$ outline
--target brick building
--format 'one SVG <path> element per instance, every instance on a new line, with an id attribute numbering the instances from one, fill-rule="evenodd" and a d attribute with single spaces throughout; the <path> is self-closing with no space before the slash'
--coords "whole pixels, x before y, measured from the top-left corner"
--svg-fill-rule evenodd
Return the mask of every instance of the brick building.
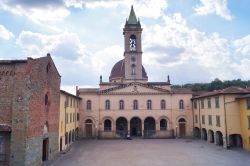
<path id="1" fill-rule="evenodd" d="M 49 54 L 47 56 L 35 59 L 29 58 L 25 60 L 1 60 L 0 63 L 0 165 L 16 165 L 20 166 L 25 165 L 41 165 L 43 161 L 53 158 L 58 153 L 58 132 L 59 114 L 60 92 L 60 82 L 61 78 Z"/>

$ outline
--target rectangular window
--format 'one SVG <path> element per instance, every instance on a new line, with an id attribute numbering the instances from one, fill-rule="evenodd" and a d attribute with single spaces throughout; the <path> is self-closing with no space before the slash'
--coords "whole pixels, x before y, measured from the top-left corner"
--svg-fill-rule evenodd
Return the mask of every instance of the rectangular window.
<path id="1" fill-rule="evenodd" d="M 208 108 L 211 108 L 211 98 L 208 98 L 207 101 Z"/>
<path id="2" fill-rule="evenodd" d="M 70 106 L 69 105 L 69 97 L 66 97 L 66 107 Z"/>
<path id="3" fill-rule="evenodd" d="M 215 97 L 215 107 L 218 108 L 220 107 L 219 102 L 219 97 Z"/>
<path id="4" fill-rule="evenodd" d="M 202 124 L 205 124 L 205 117 L 206 116 L 202 115 Z"/>
<path id="5" fill-rule="evenodd" d="M 72 121 L 72 113 L 70 113 L 70 124 Z"/>
<path id="6" fill-rule="evenodd" d="M 198 123 L 198 117 L 199 116 L 195 115 L 195 123 Z"/>
<path id="7" fill-rule="evenodd" d="M 204 109 L 204 99 L 201 99 L 201 109 Z"/>
<path id="8" fill-rule="evenodd" d="M 247 109 L 250 110 L 250 98 L 248 98 L 247 101 Z"/>
<path id="9" fill-rule="evenodd" d="M 220 116 L 217 115 L 216 118 L 216 126 L 219 127 L 220 127 Z"/>
<path id="10" fill-rule="evenodd" d="M 194 100 L 194 109 L 197 109 L 197 100 Z"/>
<path id="11" fill-rule="evenodd" d="M 248 129 L 250 129 L 250 116 L 248 116 Z"/>
<path id="12" fill-rule="evenodd" d="M 212 125 L 212 117 L 213 116 L 209 115 L 208 116 L 209 125 Z"/>
<path id="13" fill-rule="evenodd" d="M 66 113 L 66 125 L 68 122 L 68 113 Z"/>
<path id="14" fill-rule="evenodd" d="M 75 113 L 73 113 L 73 122 L 75 122 Z"/>
<path id="15" fill-rule="evenodd" d="M 79 113 L 77 113 L 77 121 L 79 121 Z"/>

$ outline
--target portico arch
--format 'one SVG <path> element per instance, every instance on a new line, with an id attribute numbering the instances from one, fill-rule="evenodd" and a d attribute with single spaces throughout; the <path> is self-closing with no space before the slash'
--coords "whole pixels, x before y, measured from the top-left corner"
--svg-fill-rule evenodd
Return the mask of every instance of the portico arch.
<path id="1" fill-rule="evenodd" d="M 206 142 L 207 138 L 207 130 L 204 128 L 202 128 L 202 133 L 201 131 L 202 139 L 203 140 L 205 140 Z"/>
<path id="2" fill-rule="evenodd" d="M 208 130 L 208 140 L 210 143 L 214 143 L 214 134 L 213 130 Z"/>
<path id="3" fill-rule="evenodd" d="M 224 146 L 223 145 L 223 135 L 221 131 L 216 131 L 216 138 L 215 136 L 216 145 Z"/>
<path id="4" fill-rule="evenodd" d="M 146 119 L 145 117 L 144 124 L 144 135 L 145 137 L 152 136 L 155 134 L 156 128 L 155 119 L 152 117 L 147 117 Z"/>
<path id="5" fill-rule="evenodd" d="M 117 117 L 116 124 L 116 134 L 117 134 L 123 137 L 126 137 L 126 135 L 128 131 L 128 122 L 126 118 L 124 117 L 119 117 L 118 119 Z"/>
<path id="6" fill-rule="evenodd" d="M 142 123 L 140 118 L 138 117 L 133 117 L 130 121 L 130 135 L 133 136 L 142 136 Z"/>
<path id="7" fill-rule="evenodd" d="M 195 127 L 194 130 L 194 136 L 195 138 L 199 138 L 200 140 L 201 136 L 201 133 L 199 128 L 197 127 Z"/>

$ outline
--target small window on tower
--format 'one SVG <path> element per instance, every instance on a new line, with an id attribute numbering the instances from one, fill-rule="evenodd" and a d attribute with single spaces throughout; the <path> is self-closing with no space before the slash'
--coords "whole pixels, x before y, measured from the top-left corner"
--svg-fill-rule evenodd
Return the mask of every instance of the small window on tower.
<path id="1" fill-rule="evenodd" d="M 132 71 L 131 69 L 132 73 L 130 74 L 135 75 L 136 75 L 136 68 L 135 70 L 136 67 L 134 63 L 132 66 Z"/>
<path id="2" fill-rule="evenodd" d="M 48 103 L 48 99 L 49 101 L 48 94 L 45 94 L 45 104 L 47 107 Z"/>
<path id="3" fill-rule="evenodd" d="M 130 50 L 132 51 L 136 51 L 136 36 L 135 35 L 131 35 L 130 38 Z"/>

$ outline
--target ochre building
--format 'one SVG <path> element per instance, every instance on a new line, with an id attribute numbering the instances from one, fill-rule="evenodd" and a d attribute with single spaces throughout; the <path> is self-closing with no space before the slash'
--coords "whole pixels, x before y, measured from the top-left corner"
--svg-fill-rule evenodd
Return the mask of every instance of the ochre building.
<path id="1" fill-rule="evenodd" d="M 195 136 L 212 143 L 223 146 L 226 148 L 237 147 L 242 147 L 242 139 L 243 137 L 244 146 L 249 146 L 249 130 L 248 118 L 249 114 L 247 110 L 247 106 L 246 101 L 244 97 L 238 98 L 240 96 L 244 96 L 250 93 L 249 89 L 245 89 L 238 87 L 230 87 L 228 88 L 204 93 L 198 96 L 192 98 L 193 103 L 194 117 L 194 134 Z"/>
<path id="2" fill-rule="evenodd" d="M 87 138 L 91 137 L 108 138 L 122 138 L 128 136 L 150 138 L 161 138 L 191 136 L 193 129 L 193 121 L 191 100 L 192 96 L 192 92 L 189 90 L 181 88 L 177 89 L 171 87 L 169 76 L 166 81 L 160 82 L 148 82 L 148 77 L 145 69 L 142 64 L 142 58 L 143 58 L 141 37 L 142 33 L 142 28 L 140 22 L 136 17 L 132 6 L 129 17 L 125 24 L 123 31 L 124 39 L 124 58 L 118 61 L 113 67 L 109 78 L 109 82 L 103 82 L 100 76 L 100 81 L 99 88 L 81 88 L 77 89 L 77 96 L 82 97 L 82 106 L 80 109 L 80 128 L 79 133 L 81 137 Z"/>
<path id="3" fill-rule="evenodd" d="M 242 134 L 242 138 L 243 148 L 249 151 L 250 151 L 250 94 L 248 94 L 240 96 L 236 99 L 238 99 L 240 110 L 240 122 Z"/>
<path id="4" fill-rule="evenodd" d="M 58 134 L 59 112 L 60 86 L 60 82 L 61 78 L 49 54 L 47 56 L 35 59 L 29 58 L 25 60 L 0 60 L 0 165 L 30 166 L 41 165 L 44 161 L 52 159 L 58 152 Z"/>
<path id="5" fill-rule="evenodd" d="M 75 140 L 78 136 L 79 124 L 79 115 L 80 117 L 79 111 L 81 98 L 67 92 L 63 90 L 60 90 L 60 109 L 59 128 L 59 141 L 58 139 L 59 147 L 59 151 L 65 151 Z"/>

